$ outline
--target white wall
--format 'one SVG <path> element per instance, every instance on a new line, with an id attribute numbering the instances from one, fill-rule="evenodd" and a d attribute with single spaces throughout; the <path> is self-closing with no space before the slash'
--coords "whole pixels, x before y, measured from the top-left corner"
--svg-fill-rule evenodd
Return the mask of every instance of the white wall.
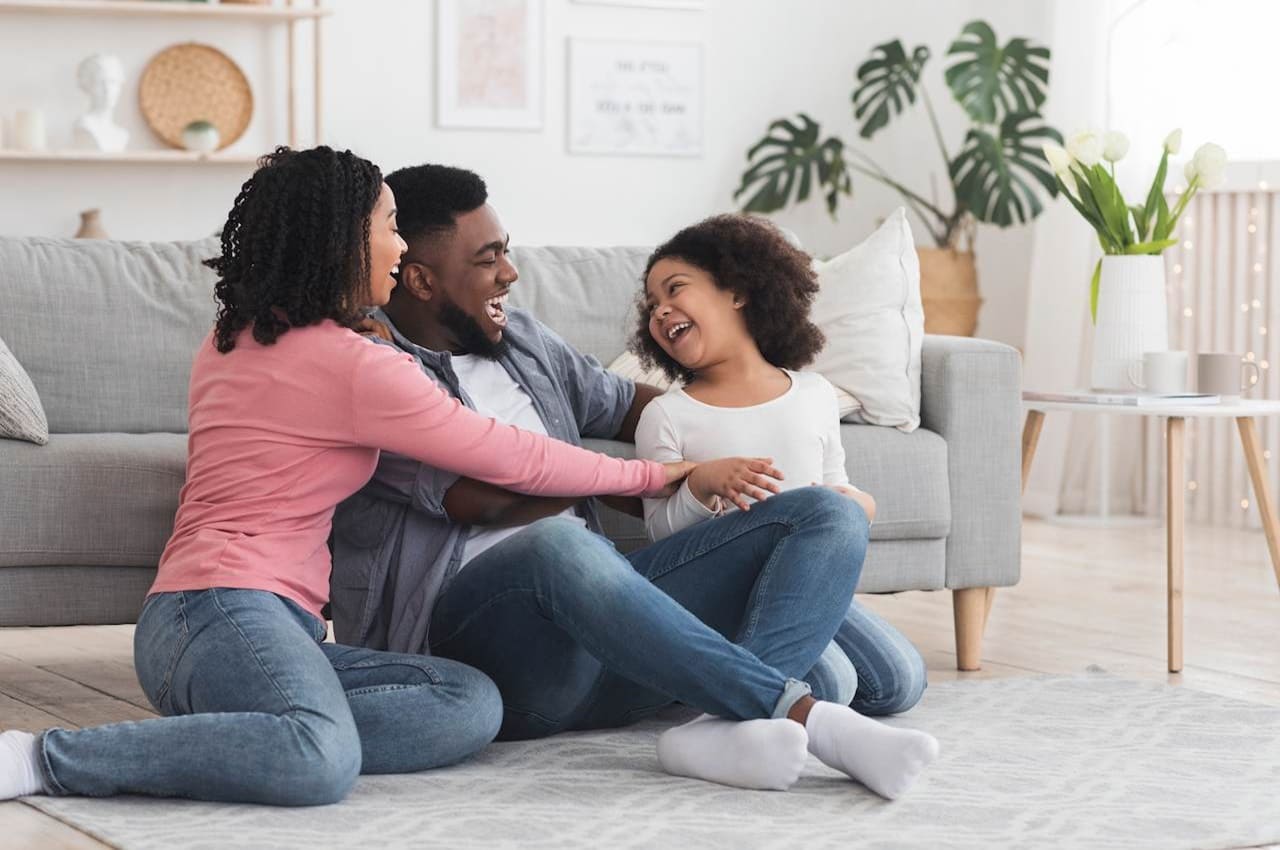
<path id="1" fill-rule="evenodd" d="M 546 114 L 542 131 L 449 131 L 434 127 L 434 4 L 420 0 L 332 0 L 324 50 L 326 143 L 354 149 L 388 169 L 430 160 L 465 165 L 483 174 L 514 240 L 527 244 L 651 244 L 699 217 L 730 209 L 747 148 L 774 118 L 804 110 L 852 143 L 857 139 L 849 101 L 856 68 L 875 44 L 900 36 L 908 46 L 927 44 L 935 54 L 926 77 L 951 151 L 960 145 L 965 121 L 942 84 L 943 52 L 965 22 L 977 16 L 989 21 L 1002 39 L 1021 34 L 1043 42 L 1049 23 L 1039 4 L 1008 0 L 709 0 L 705 12 L 599 6 L 554 0 L 546 1 Z M 97 49 L 119 53 L 130 72 L 120 113 L 138 145 L 154 145 L 134 106 L 137 77 L 149 55 L 165 45 L 190 38 L 214 43 L 247 68 L 259 108 L 243 148 L 255 151 L 284 136 L 282 80 L 282 38 L 246 24 L 202 24 L 192 31 L 172 22 L 2 15 L 0 24 L 0 116 L 26 103 L 44 106 L 59 147 L 83 102 L 73 82 L 76 62 Z M 696 159 L 578 156 L 565 152 L 566 40 L 578 37 L 698 41 L 705 45 L 705 155 Z M 79 209 L 100 205 L 107 229 L 116 238 L 161 239 L 197 237 L 217 228 L 248 169 L 236 166 L 0 164 L 0 234 L 73 233 Z M 1029 227 L 1005 232 L 983 227 L 978 244 L 984 307 L 979 333 L 1017 345 L 1023 342 L 1031 237 Z M 833 254 L 859 240 L 898 203 L 892 192 L 860 178 L 837 223 L 830 220 L 819 201 L 777 216 L 816 254 Z M 945 194 L 945 171 L 922 110 L 863 147 L 890 172 L 920 191 L 929 193 L 931 172 Z"/>

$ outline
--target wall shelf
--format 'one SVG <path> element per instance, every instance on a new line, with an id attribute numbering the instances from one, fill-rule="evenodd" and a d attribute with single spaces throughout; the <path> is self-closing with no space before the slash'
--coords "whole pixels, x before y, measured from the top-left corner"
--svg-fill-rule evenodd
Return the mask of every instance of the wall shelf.
<path id="1" fill-rule="evenodd" d="M 297 82 L 296 56 L 299 26 L 310 22 L 312 38 L 312 56 L 313 144 L 319 144 L 322 137 L 322 62 L 321 21 L 333 13 L 318 0 L 295 5 L 295 0 L 267 4 L 191 2 L 187 0 L 0 0 L 0 15 L 11 13 L 46 15 L 88 15 L 168 18 L 175 21 L 205 19 L 235 20 L 262 25 L 285 24 L 287 29 L 286 82 L 288 133 L 288 144 L 297 149 L 301 142 L 298 114 L 299 92 Z M 35 162 L 164 163 L 221 163 L 250 164 L 256 162 L 258 155 L 218 153 L 203 155 L 177 149 L 146 149 L 107 154 L 88 151 L 25 151 L 0 149 L 0 163 L 20 161 Z"/>
<path id="2" fill-rule="evenodd" d="M 10 161 L 65 163 L 95 163 L 118 164 L 122 163 L 217 164 L 254 164 L 258 155 L 234 153 L 223 153 L 203 154 L 177 149 L 131 150 L 115 153 L 73 150 L 61 151 L 32 151 L 0 149 L 0 162 Z"/>
<path id="3" fill-rule="evenodd" d="M 321 18 L 331 14 L 331 10 L 323 8 L 227 3 L 182 2 L 173 0 L 0 0 L 0 13 L 15 12 L 37 14 L 83 14 L 185 18 L 206 18 L 245 19 L 261 21 L 292 21 Z"/>

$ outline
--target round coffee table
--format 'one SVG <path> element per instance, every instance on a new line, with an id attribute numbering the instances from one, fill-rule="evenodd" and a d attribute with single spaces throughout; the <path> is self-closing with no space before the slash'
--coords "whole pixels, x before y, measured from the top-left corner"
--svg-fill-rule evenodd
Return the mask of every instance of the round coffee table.
<path id="1" fill-rule="evenodd" d="M 1168 670 L 1179 673 L 1183 665 L 1183 563 L 1186 479 L 1185 475 L 1184 434 L 1186 418 L 1232 418 L 1236 420 L 1277 582 L 1280 583 L 1280 524 L 1277 520 L 1256 423 L 1257 417 L 1280 415 L 1280 400 L 1251 400 L 1211 405 L 1146 404 L 1142 405 L 1103 404 L 1079 401 L 1044 401 L 1029 399 L 1024 396 L 1023 406 L 1027 411 L 1023 434 L 1022 457 L 1022 481 L 1024 490 L 1045 414 L 1054 411 L 1128 416 L 1161 417 L 1165 419 L 1166 494 L 1166 514 L 1168 645 Z"/>

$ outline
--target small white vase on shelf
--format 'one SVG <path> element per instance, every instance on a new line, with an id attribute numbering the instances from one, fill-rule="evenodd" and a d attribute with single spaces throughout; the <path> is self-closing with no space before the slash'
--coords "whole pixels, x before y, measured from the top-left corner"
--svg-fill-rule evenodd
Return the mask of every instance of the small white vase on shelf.
<path id="1" fill-rule="evenodd" d="M 1140 361 L 1145 353 L 1168 350 L 1168 318 L 1164 259 L 1158 255 L 1108 255 L 1103 257 L 1100 278 L 1090 383 L 1094 390 L 1135 392 L 1129 376 L 1130 365 Z"/>
<path id="2" fill-rule="evenodd" d="M 188 150 L 206 154 L 214 152 L 219 148 L 220 140 L 220 133 L 212 123 L 205 121 L 193 121 L 185 127 L 181 134 L 184 147 Z"/>

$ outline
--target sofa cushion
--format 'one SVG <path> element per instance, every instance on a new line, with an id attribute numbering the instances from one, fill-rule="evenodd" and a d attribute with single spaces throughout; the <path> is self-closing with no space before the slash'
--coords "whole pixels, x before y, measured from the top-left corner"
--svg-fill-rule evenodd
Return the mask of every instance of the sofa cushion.
<path id="1" fill-rule="evenodd" d="M 148 243 L 0 236 L 0 334 L 31 377 L 45 409 L 51 433 L 186 431 L 187 382 L 195 351 L 212 326 L 215 310 L 212 289 L 215 275 L 200 262 L 218 252 L 218 241 Z"/>
<path id="2" fill-rule="evenodd" d="M 49 430 L 46 416 L 34 386 L 26 372 L 0 337 L 0 438 L 18 439 L 41 445 L 48 443 Z"/>
<path id="3" fill-rule="evenodd" d="M 514 306 L 527 310 L 582 352 L 594 356 L 603 364 L 610 363 L 623 351 L 635 325 L 636 300 L 641 290 L 640 279 L 650 248 L 516 247 L 510 254 L 521 278 L 511 290 L 511 301 Z"/>
<path id="4" fill-rule="evenodd" d="M 0 567 L 50 565 L 83 566 L 155 566 L 170 534 L 185 473 L 186 434 L 53 434 L 45 447 L 14 441 L 0 441 L 0 526 L 5 538 L 0 550 Z"/>
<path id="5" fill-rule="evenodd" d="M 846 467 L 852 483 L 873 495 L 877 503 L 877 519 L 872 528 L 871 540 L 910 540 L 946 538 L 950 528 L 950 507 L 946 444 L 936 433 L 923 429 L 908 433 L 876 426 L 846 424 L 840 427 L 846 454 Z M 643 521 L 608 509 L 600 511 L 605 533 L 625 552 L 644 544 L 647 540 Z M 584 447 L 618 457 L 633 458 L 635 453 L 634 445 L 610 440 L 584 440 Z"/>

